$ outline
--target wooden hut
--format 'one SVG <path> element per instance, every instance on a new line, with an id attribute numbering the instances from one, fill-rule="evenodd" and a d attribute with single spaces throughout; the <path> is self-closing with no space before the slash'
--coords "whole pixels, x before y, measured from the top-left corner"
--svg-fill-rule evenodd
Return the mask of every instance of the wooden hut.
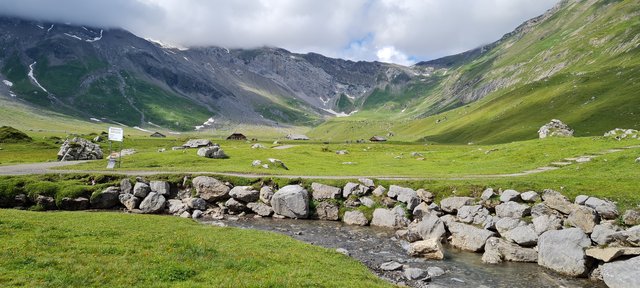
<path id="1" fill-rule="evenodd" d="M 163 134 L 158 132 L 156 132 L 152 134 L 151 133 L 150 137 L 163 138 L 167 137 Z"/>
<path id="2" fill-rule="evenodd" d="M 248 138 L 244 135 L 240 133 L 234 133 L 232 134 L 225 139 L 230 140 L 241 140 L 246 141 L 247 139 Z"/>
<path id="3" fill-rule="evenodd" d="M 383 137 L 379 136 L 374 136 L 369 139 L 372 142 L 383 142 L 387 141 L 387 139 Z"/>

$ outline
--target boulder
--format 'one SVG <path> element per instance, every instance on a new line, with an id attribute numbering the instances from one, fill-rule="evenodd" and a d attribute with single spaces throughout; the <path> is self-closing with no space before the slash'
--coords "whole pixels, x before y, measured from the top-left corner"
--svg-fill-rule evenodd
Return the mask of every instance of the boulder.
<path id="1" fill-rule="evenodd" d="M 246 204 L 247 208 L 251 209 L 254 213 L 260 216 L 266 217 L 271 216 L 274 212 L 272 208 L 270 206 L 260 202 L 253 202 Z"/>
<path id="2" fill-rule="evenodd" d="M 62 210 L 67 210 L 72 211 L 85 210 L 89 209 L 90 205 L 90 203 L 89 199 L 82 197 L 74 198 L 65 197 L 60 200 L 59 208 Z"/>
<path id="3" fill-rule="evenodd" d="M 189 208 L 196 210 L 202 210 L 202 211 L 206 210 L 206 208 L 207 204 L 205 200 L 201 198 L 188 198 L 184 200 L 184 201 L 188 207 Z"/>
<path id="4" fill-rule="evenodd" d="M 427 273 L 430 278 L 438 277 L 444 275 L 445 273 L 445 272 L 442 268 L 433 266 L 427 268 Z"/>
<path id="5" fill-rule="evenodd" d="M 183 212 L 179 214 L 179 217 L 184 218 L 189 218 L 193 217 L 190 215 L 192 214 L 187 211 L 183 211 Z"/>
<path id="6" fill-rule="evenodd" d="M 383 271 L 393 271 L 400 270 L 403 266 L 403 265 L 399 263 L 394 261 L 389 261 L 391 262 L 386 262 L 381 264 L 379 268 Z"/>
<path id="7" fill-rule="evenodd" d="M 372 193 L 373 195 L 378 196 L 383 196 L 386 191 L 386 187 L 385 189 L 384 187 L 379 185 L 379 186 L 374 189 Z"/>
<path id="8" fill-rule="evenodd" d="M 120 191 L 119 187 L 112 186 L 107 188 L 101 192 L 96 192 L 91 196 L 90 203 L 93 208 L 98 209 L 110 209 L 116 206 L 120 203 L 119 199 Z"/>
<path id="9" fill-rule="evenodd" d="M 120 194 L 119 196 L 119 200 L 122 205 L 126 207 L 126 209 L 130 211 L 138 208 L 139 202 L 140 204 L 140 199 L 136 197 L 132 194 Z"/>
<path id="10" fill-rule="evenodd" d="M 330 199 L 337 199 L 339 198 L 341 194 L 341 190 L 340 188 L 322 184 L 318 183 L 312 183 L 311 187 L 312 193 L 312 198 L 317 200 Z"/>
<path id="11" fill-rule="evenodd" d="M 265 186 L 260 189 L 260 200 L 264 203 L 268 205 L 270 205 L 270 202 L 272 197 L 274 193 L 272 188 L 268 186 Z"/>
<path id="12" fill-rule="evenodd" d="M 71 139 L 66 139 L 61 146 L 59 151 L 57 157 L 59 161 L 69 161 L 86 160 L 90 160 L 103 159 L 103 153 L 99 145 L 91 142 L 85 139 L 79 137 L 75 137 Z"/>
<path id="13" fill-rule="evenodd" d="M 317 204 L 316 209 L 316 218 L 320 220 L 329 220 L 334 221 L 339 220 L 339 206 L 336 204 L 328 202 L 321 202 Z"/>
<path id="14" fill-rule="evenodd" d="M 636 209 L 628 209 L 623 215 L 623 221 L 625 225 L 631 226 L 640 225 L 640 210 Z"/>
<path id="15" fill-rule="evenodd" d="M 619 215 L 619 213 L 616 206 L 614 202 L 602 200 L 598 198 L 594 197 L 590 197 L 585 201 L 584 205 L 591 208 L 595 210 L 601 218 L 609 220 L 616 219 Z"/>
<path id="16" fill-rule="evenodd" d="M 268 160 L 271 164 L 272 162 L 273 167 L 277 168 L 281 168 L 286 170 L 290 170 L 289 169 L 282 160 L 277 159 L 273 158 L 268 158 Z M 267 166 L 266 168 L 268 168 L 268 166 L 266 163 L 265 165 L 262 166 Z"/>
<path id="17" fill-rule="evenodd" d="M 229 158 L 219 146 L 209 146 L 207 147 L 199 148 L 197 152 L 197 156 L 215 159 L 224 159 Z"/>
<path id="18" fill-rule="evenodd" d="M 195 209 L 197 210 L 194 210 L 191 216 L 191 218 L 195 220 L 196 219 L 198 219 L 202 217 L 204 213 L 203 211 L 199 210 Z"/>
<path id="19" fill-rule="evenodd" d="M 584 195 L 579 195 L 577 196 L 576 197 L 574 203 L 580 205 L 584 205 L 586 201 L 589 197 L 590 196 Z"/>
<path id="20" fill-rule="evenodd" d="M 248 207 L 243 203 L 233 198 L 229 198 L 224 204 L 224 206 L 228 209 L 230 213 L 235 214 L 237 214 L 248 211 Z"/>
<path id="21" fill-rule="evenodd" d="M 568 199 L 568 198 L 556 191 L 547 189 L 543 193 L 542 198 L 545 205 L 563 214 L 567 215 L 572 212 L 572 203 Z"/>
<path id="22" fill-rule="evenodd" d="M 451 245 L 458 248 L 465 250 L 476 252 L 482 250 L 488 238 L 493 236 L 495 234 L 493 232 L 475 227 L 470 225 L 465 224 L 456 222 L 452 222 L 448 224 L 449 231 L 451 232 Z"/>
<path id="23" fill-rule="evenodd" d="M 369 208 L 371 208 L 375 205 L 375 201 L 369 197 L 361 197 L 357 200 L 359 200 L 361 204 Z"/>
<path id="24" fill-rule="evenodd" d="M 521 246 L 529 247 L 536 246 L 538 239 L 538 235 L 534 229 L 533 224 L 523 226 L 519 226 L 507 232 L 502 236 L 508 240 L 517 244 Z"/>
<path id="25" fill-rule="evenodd" d="M 219 200 L 223 200 L 229 197 L 228 193 L 231 189 L 222 182 L 214 178 L 206 176 L 199 176 L 194 178 L 192 182 L 194 187 L 196 188 L 196 195 L 208 202 L 213 203 Z"/>
<path id="26" fill-rule="evenodd" d="M 492 188 L 486 188 L 481 195 L 481 199 L 486 201 L 490 199 L 491 198 L 496 195 L 496 194 Z"/>
<path id="27" fill-rule="evenodd" d="M 120 187 L 121 193 L 126 194 L 131 194 L 133 188 L 131 183 L 129 179 L 127 178 L 125 178 L 120 181 Z"/>
<path id="28" fill-rule="evenodd" d="M 276 214 L 291 218 L 307 218 L 309 215 L 309 198 L 308 191 L 301 186 L 297 185 L 288 185 L 277 191 L 273 196 L 271 200 L 271 204 Z"/>
<path id="29" fill-rule="evenodd" d="M 35 202 L 41 208 L 45 210 L 56 210 L 57 206 L 53 197 L 45 196 L 41 195 L 37 195 Z"/>
<path id="30" fill-rule="evenodd" d="M 428 204 L 431 204 L 434 200 L 435 196 L 430 192 L 423 189 L 418 189 L 417 191 L 416 189 L 417 196 L 424 202 Z"/>
<path id="31" fill-rule="evenodd" d="M 615 259 L 621 256 L 636 256 L 640 255 L 640 248 L 636 247 L 608 247 L 604 248 L 590 248 L 585 251 L 586 255 L 595 259 L 600 260 L 604 262 L 610 262 Z"/>
<path id="32" fill-rule="evenodd" d="M 198 148 L 202 147 L 211 146 L 212 144 L 213 143 L 209 140 L 205 139 L 191 139 L 186 142 L 186 143 L 182 145 L 182 147 L 189 148 Z"/>
<path id="33" fill-rule="evenodd" d="M 496 221 L 495 226 L 496 230 L 502 235 L 504 235 L 517 227 L 526 226 L 527 224 L 523 221 L 519 219 L 514 218 L 510 218 L 506 217 L 508 218 L 500 218 L 500 219 Z"/>
<path id="34" fill-rule="evenodd" d="M 608 287 L 617 288 L 640 287 L 640 277 L 637 276 L 640 271 L 640 256 L 638 256 L 627 260 L 614 262 L 610 263 L 607 263 L 602 266 L 602 276 L 605 283 Z"/>
<path id="35" fill-rule="evenodd" d="M 155 192 L 161 195 L 169 195 L 171 190 L 170 189 L 170 184 L 166 181 L 151 181 L 149 184 L 151 191 Z"/>
<path id="36" fill-rule="evenodd" d="M 370 179 L 366 178 L 359 178 L 358 181 L 363 185 L 371 188 L 375 187 L 374 181 Z"/>
<path id="37" fill-rule="evenodd" d="M 440 260 L 444 259 L 444 253 L 442 245 L 439 239 L 432 238 L 426 240 L 418 241 L 410 244 L 408 252 L 409 256 L 420 257 L 435 260 Z"/>
<path id="38" fill-rule="evenodd" d="M 140 198 L 144 199 L 148 194 L 151 190 L 150 186 L 148 184 L 141 182 L 136 182 L 133 188 L 133 195 Z"/>
<path id="39" fill-rule="evenodd" d="M 405 229 L 396 230 L 395 234 L 395 238 L 407 241 L 409 243 L 415 242 L 421 240 L 422 240 L 416 229 L 416 223 L 411 222 L 409 225 L 410 226 Z"/>
<path id="40" fill-rule="evenodd" d="M 427 214 L 431 213 L 432 209 L 424 202 L 422 202 L 416 207 L 414 209 L 412 213 L 413 217 L 413 219 L 420 219 L 427 215 Z"/>
<path id="41" fill-rule="evenodd" d="M 540 197 L 538 193 L 534 191 L 528 191 L 520 194 L 520 198 L 525 202 L 530 203 L 534 203 L 540 200 Z"/>
<path id="42" fill-rule="evenodd" d="M 267 148 L 263 145 L 259 143 L 255 143 L 257 144 L 253 144 L 251 147 L 251 149 L 263 149 Z"/>
<path id="43" fill-rule="evenodd" d="M 517 245 L 496 237 L 491 237 L 486 241 L 484 249 L 485 251 L 482 257 L 482 262 L 489 264 L 498 264 L 503 261 L 522 262 L 537 262 L 538 258 L 538 254 L 536 250 L 532 248 L 523 248 Z"/>
<path id="44" fill-rule="evenodd" d="M 403 273 L 406 279 L 411 280 L 421 280 L 428 277 L 427 271 L 419 268 L 406 268 Z"/>
<path id="45" fill-rule="evenodd" d="M 563 220 L 554 215 L 543 215 L 538 217 L 534 217 L 533 220 L 534 229 L 539 236 L 546 231 L 557 230 L 561 229 Z"/>
<path id="46" fill-rule="evenodd" d="M 504 202 L 515 201 L 519 201 L 520 199 L 520 193 L 515 190 L 510 189 L 503 191 L 500 195 L 500 201 L 504 203 Z"/>
<path id="47" fill-rule="evenodd" d="M 368 223 L 368 221 L 364 214 L 360 211 L 346 211 L 343 217 L 343 221 L 345 224 L 352 225 L 366 226 Z"/>
<path id="48" fill-rule="evenodd" d="M 429 239 L 436 239 L 440 242 L 446 233 L 446 230 L 443 221 L 433 213 L 431 213 L 424 216 L 421 221 L 417 223 L 416 229 L 421 238 L 426 240 Z"/>
<path id="49" fill-rule="evenodd" d="M 531 209 L 528 205 L 509 201 L 510 202 L 503 203 L 495 207 L 496 214 L 498 217 L 521 218 L 530 215 Z"/>
<path id="50" fill-rule="evenodd" d="M 396 195 L 397 201 L 407 204 L 407 209 L 411 211 L 420 204 L 421 200 L 418 196 L 416 191 L 412 189 L 398 186 L 394 185 L 391 185 L 388 194 Z"/>
<path id="51" fill-rule="evenodd" d="M 594 226 L 591 235 L 591 239 L 598 245 L 604 246 L 610 244 L 615 241 L 616 235 L 621 229 L 621 228 L 609 222 L 605 222 Z"/>
<path id="52" fill-rule="evenodd" d="M 594 209 L 585 206 L 577 205 L 573 207 L 573 210 L 566 219 L 565 224 L 582 229 L 586 233 L 592 233 L 594 227 L 598 224 L 599 220 L 597 215 Z"/>
<path id="53" fill-rule="evenodd" d="M 390 210 L 391 209 L 378 208 L 374 210 L 373 217 L 371 224 L 373 226 L 385 227 L 390 228 L 397 228 L 406 227 L 409 222 L 404 215 L 404 210 L 398 206 Z"/>
<path id="54" fill-rule="evenodd" d="M 165 197 L 155 192 L 150 192 L 142 201 L 140 204 L 140 210 L 144 213 L 158 213 L 163 211 L 165 207 L 166 201 Z"/>
<path id="55" fill-rule="evenodd" d="M 176 215 L 181 215 L 189 211 L 189 208 L 188 204 L 183 203 L 181 200 L 173 199 L 167 201 L 168 212 L 171 214 Z M 191 213 L 190 215 L 187 218 L 191 217 Z"/>
<path id="56" fill-rule="evenodd" d="M 342 193 L 343 198 L 347 198 L 351 195 L 360 196 L 364 196 L 370 188 L 357 183 L 348 182 L 344 187 Z"/>
<path id="57" fill-rule="evenodd" d="M 259 200 L 260 192 L 256 190 L 251 186 L 237 186 L 230 190 L 229 195 L 230 196 L 235 199 L 241 201 L 245 203 L 254 202 Z"/>
<path id="58" fill-rule="evenodd" d="M 556 210 L 553 209 L 543 203 L 538 203 L 531 208 L 531 214 L 533 218 L 545 215 L 550 216 L 555 216 L 558 218 L 564 218 L 565 216 L 561 213 Z"/>
<path id="59" fill-rule="evenodd" d="M 560 273 L 576 277 L 581 276 L 585 276 L 589 270 L 587 266 L 584 249 L 591 245 L 591 241 L 581 229 L 577 228 L 562 229 L 564 230 L 547 231 L 540 236 L 538 243 L 538 265 L 546 267 Z"/>
<path id="60" fill-rule="evenodd" d="M 489 211 L 481 205 L 474 205 L 472 206 L 464 206 L 458 209 L 457 214 L 458 221 L 464 223 L 480 224 L 484 223 L 490 215 Z"/>
<path id="61" fill-rule="evenodd" d="M 552 119 L 550 122 L 544 125 L 538 130 L 539 138 L 542 139 L 549 137 L 572 137 L 574 132 L 570 127 L 561 121 L 557 119 Z"/>
<path id="62" fill-rule="evenodd" d="M 469 197 L 450 197 L 443 199 L 440 204 L 441 209 L 446 212 L 449 213 L 456 213 L 458 209 L 464 206 L 473 204 L 473 198 Z"/>

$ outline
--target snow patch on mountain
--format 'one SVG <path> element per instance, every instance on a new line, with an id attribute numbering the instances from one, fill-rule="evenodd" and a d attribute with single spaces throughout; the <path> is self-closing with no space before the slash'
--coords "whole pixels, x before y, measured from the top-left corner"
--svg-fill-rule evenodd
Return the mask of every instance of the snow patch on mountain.
<path id="1" fill-rule="evenodd" d="M 34 67 L 37 62 L 33 62 L 29 67 L 28 77 L 41 89 L 42 89 L 44 92 L 49 93 L 38 81 L 35 77 L 34 74 Z"/>
<path id="2" fill-rule="evenodd" d="M 82 41 L 82 40 L 83 39 L 78 36 L 68 33 L 65 33 L 63 34 L 69 37 Z"/>
<path id="3" fill-rule="evenodd" d="M 100 34 L 99 37 L 96 37 L 92 39 L 87 39 L 86 42 L 95 42 L 101 40 L 103 36 L 103 30 L 100 30 Z"/>
<path id="4" fill-rule="evenodd" d="M 13 83 L 11 81 L 7 80 L 2 80 L 2 81 L 6 86 L 11 87 L 13 86 Z"/>
<path id="5" fill-rule="evenodd" d="M 348 114 L 343 112 L 339 112 L 339 113 L 331 109 L 321 109 L 339 118 L 344 117 L 348 117 L 359 111 L 357 110 L 353 111 L 349 113 Z"/>

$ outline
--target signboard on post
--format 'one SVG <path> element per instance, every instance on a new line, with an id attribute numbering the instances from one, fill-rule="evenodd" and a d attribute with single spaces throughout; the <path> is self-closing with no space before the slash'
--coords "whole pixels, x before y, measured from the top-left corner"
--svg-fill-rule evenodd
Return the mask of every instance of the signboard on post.
<path id="1" fill-rule="evenodd" d="M 122 128 L 114 127 L 109 127 L 108 138 L 110 141 L 122 142 L 123 140 L 124 133 Z"/>

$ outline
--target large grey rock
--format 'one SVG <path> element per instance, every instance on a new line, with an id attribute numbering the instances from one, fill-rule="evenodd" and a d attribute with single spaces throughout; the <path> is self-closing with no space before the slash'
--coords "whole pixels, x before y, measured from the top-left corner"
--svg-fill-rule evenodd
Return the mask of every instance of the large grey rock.
<path id="1" fill-rule="evenodd" d="M 201 198 L 187 198 L 189 199 L 185 199 L 184 201 L 188 207 L 189 208 L 196 210 L 202 210 L 202 211 L 206 210 L 206 206 L 207 204 L 205 200 Z"/>
<path id="2" fill-rule="evenodd" d="M 621 229 L 621 228 L 611 223 L 606 222 L 598 225 L 594 226 L 591 235 L 591 239 L 597 244 L 603 246 L 608 245 L 615 241 L 615 236 Z"/>
<path id="3" fill-rule="evenodd" d="M 510 201 L 510 202 L 503 203 L 495 207 L 496 215 L 499 217 L 522 218 L 526 216 L 530 215 L 531 208 L 528 205 Z"/>
<path id="4" fill-rule="evenodd" d="M 447 225 L 452 236 L 451 239 L 451 245 L 458 248 L 465 250 L 476 252 L 482 250 L 485 244 L 486 240 L 490 237 L 494 235 L 494 233 L 490 231 L 474 227 L 474 226 L 456 222 L 452 222 Z"/>
<path id="5" fill-rule="evenodd" d="M 166 201 L 165 197 L 155 192 L 150 192 L 142 201 L 139 206 L 142 213 L 158 213 L 163 211 L 165 207 Z"/>
<path id="6" fill-rule="evenodd" d="M 456 213 L 458 209 L 464 206 L 473 204 L 473 198 L 469 197 L 450 197 L 443 199 L 440 204 L 440 208 L 444 211 L 448 213 Z"/>
<path id="7" fill-rule="evenodd" d="M 523 248 L 517 245 L 496 237 L 491 237 L 486 241 L 484 249 L 485 251 L 482 257 L 482 262 L 489 264 L 497 264 L 503 261 L 524 262 L 537 262 L 538 258 L 538 254 L 536 250 L 532 248 Z"/>
<path id="8" fill-rule="evenodd" d="M 538 240 L 538 235 L 534 229 L 533 225 L 529 224 L 531 225 L 521 226 L 517 227 L 505 233 L 503 237 L 521 246 L 530 247 L 536 245 Z"/>
<path id="9" fill-rule="evenodd" d="M 259 200 L 260 192 L 256 190 L 251 186 L 237 186 L 230 190 L 229 195 L 230 196 L 235 199 L 241 201 L 245 203 L 254 202 Z"/>
<path id="10" fill-rule="evenodd" d="M 533 203 L 539 201 L 540 199 L 540 197 L 538 193 L 534 191 L 528 191 L 520 194 L 520 198 L 525 202 L 529 203 Z"/>
<path id="11" fill-rule="evenodd" d="M 430 238 L 432 239 L 423 240 L 411 243 L 408 252 L 410 256 L 426 258 L 427 259 L 440 260 L 444 259 L 444 251 L 440 240 L 435 238 Z"/>
<path id="12" fill-rule="evenodd" d="M 585 257 L 584 249 L 591 245 L 591 241 L 581 229 L 577 228 L 571 228 L 562 230 L 548 231 L 540 236 L 538 243 L 538 265 L 546 267 L 560 273 L 575 277 L 580 276 L 584 276 L 588 272 L 587 261 Z"/>
<path id="13" fill-rule="evenodd" d="M 246 204 L 237 200 L 233 198 L 229 198 L 224 204 L 225 207 L 227 207 L 230 213 L 236 214 L 248 211 L 249 209 Z"/>
<path id="14" fill-rule="evenodd" d="M 503 202 L 516 201 L 520 200 L 520 193 L 515 190 L 509 189 L 504 191 L 503 191 L 501 195 L 500 196 L 500 201 Z"/>
<path id="15" fill-rule="evenodd" d="M 180 200 L 176 199 L 171 199 L 167 201 L 168 212 L 173 215 L 183 215 L 184 213 L 189 211 L 189 207 L 187 204 Z M 190 213 L 187 218 L 191 217 Z"/>
<path id="16" fill-rule="evenodd" d="M 427 268 L 427 273 L 430 278 L 438 277 L 444 275 L 445 273 L 445 272 L 442 268 L 433 266 Z"/>
<path id="17" fill-rule="evenodd" d="M 388 194 L 396 195 L 396 199 L 400 202 L 407 204 L 407 208 L 411 211 L 420 204 L 421 200 L 413 189 L 409 188 L 402 187 L 394 185 L 391 185 Z"/>
<path id="18" fill-rule="evenodd" d="M 358 199 L 362 205 L 367 206 L 365 207 L 372 208 L 374 205 L 375 207 L 375 201 L 369 197 L 368 197 L 364 196 L 366 197 L 361 197 Z"/>
<path id="19" fill-rule="evenodd" d="M 343 217 L 343 221 L 345 224 L 352 225 L 366 226 L 368 223 L 368 221 L 364 214 L 360 211 L 346 211 Z"/>
<path id="20" fill-rule="evenodd" d="M 584 205 L 586 201 L 587 199 L 588 201 L 589 196 L 585 195 L 580 195 L 576 196 L 574 203 L 580 205 Z"/>
<path id="21" fill-rule="evenodd" d="M 274 212 L 272 208 L 272 207 L 260 202 L 253 202 L 246 204 L 247 208 L 251 209 L 254 213 L 260 216 L 266 217 L 271 216 Z"/>
<path id="22" fill-rule="evenodd" d="M 405 278 L 409 280 L 421 280 L 427 277 L 428 277 L 427 271 L 419 268 L 406 268 L 403 273 L 404 273 Z"/>
<path id="23" fill-rule="evenodd" d="M 381 264 L 379 268 L 383 271 L 395 271 L 400 269 L 404 266 L 403 265 L 399 263 L 394 261 L 389 261 L 391 262 L 386 262 Z"/>
<path id="24" fill-rule="evenodd" d="M 481 205 L 474 205 L 472 206 L 464 206 L 458 209 L 457 214 L 458 221 L 463 223 L 480 224 L 484 223 L 490 215 L 489 211 Z"/>
<path id="25" fill-rule="evenodd" d="M 359 197 L 360 196 L 365 196 L 369 189 L 370 188 L 363 185 L 356 183 L 348 182 L 344 187 L 342 193 L 343 198 L 347 198 L 352 194 Z"/>
<path id="26" fill-rule="evenodd" d="M 436 239 L 440 242 L 446 233 L 446 230 L 443 221 L 433 213 L 429 214 L 424 216 L 421 221 L 417 223 L 416 229 L 421 238 L 426 240 L 429 239 Z"/>
<path id="27" fill-rule="evenodd" d="M 228 193 L 231 189 L 222 182 L 214 178 L 206 176 L 199 176 L 194 178 L 192 182 L 194 187 L 196 188 L 196 195 L 208 202 L 213 203 L 219 200 L 223 200 L 229 197 Z"/>
<path id="28" fill-rule="evenodd" d="M 379 185 L 379 186 L 374 189 L 372 193 L 373 195 L 378 196 L 383 196 L 386 191 L 388 191 L 384 187 Z"/>
<path id="29" fill-rule="evenodd" d="M 66 139 L 59 149 L 57 156 L 58 160 L 62 161 L 90 160 L 103 159 L 103 153 L 99 145 L 91 142 L 85 139 L 79 137 L 75 137 L 71 139 Z"/>
<path id="30" fill-rule="evenodd" d="M 119 199 L 120 191 L 119 187 L 112 186 L 105 189 L 101 192 L 95 193 L 92 196 L 90 200 L 91 207 L 97 209 L 108 209 L 112 208 L 116 206 L 120 203 Z"/>
<path id="31" fill-rule="evenodd" d="M 198 149 L 197 154 L 198 156 L 203 157 L 215 159 L 224 159 L 229 158 L 219 146 L 211 146 L 200 148 Z"/>
<path id="32" fill-rule="evenodd" d="M 63 197 L 59 203 L 59 207 L 61 210 L 76 211 L 89 209 L 90 205 L 90 203 L 89 199 L 83 197 L 73 198 L 67 197 Z"/>
<path id="33" fill-rule="evenodd" d="M 320 220 L 329 220 L 334 221 L 339 220 L 339 206 L 336 204 L 328 202 L 321 202 L 317 204 L 316 209 L 316 218 Z"/>
<path id="34" fill-rule="evenodd" d="M 125 206 L 127 210 L 131 211 L 132 210 L 137 209 L 140 202 L 140 199 L 136 197 L 132 194 L 120 194 L 119 196 L 119 200 L 121 204 Z"/>
<path id="35" fill-rule="evenodd" d="M 590 197 L 585 201 L 584 205 L 589 207 L 595 210 L 601 218 L 609 220 L 616 219 L 619 215 L 619 213 L 616 206 L 614 202 L 602 200 L 594 197 Z"/>
<path id="36" fill-rule="evenodd" d="M 363 185 L 371 188 L 375 187 L 374 181 L 370 179 L 366 178 L 359 178 L 358 181 Z"/>
<path id="37" fill-rule="evenodd" d="M 141 182 L 136 182 L 133 188 L 133 195 L 142 199 L 144 199 L 148 194 L 151 190 L 150 186 L 148 184 Z"/>
<path id="38" fill-rule="evenodd" d="M 182 145 L 182 147 L 189 148 L 197 148 L 204 147 L 212 145 L 212 143 L 210 140 L 204 139 L 191 139 L 186 142 L 186 143 Z"/>
<path id="39" fill-rule="evenodd" d="M 155 192 L 161 195 L 169 195 L 170 193 L 170 186 L 168 182 L 164 181 L 151 181 L 149 184 L 151 191 Z"/>
<path id="40" fill-rule="evenodd" d="M 543 215 L 538 217 L 534 217 L 532 221 L 534 226 L 534 229 L 538 235 L 539 235 L 547 231 L 554 230 L 558 230 L 562 228 L 563 220 L 554 215 Z"/>
<path id="41" fill-rule="evenodd" d="M 318 183 L 312 183 L 311 187 L 312 191 L 312 198 L 317 200 L 330 199 L 337 199 L 339 198 L 341 194 L 341 190 L 340 188 L 322 184 Z"/>
<path id="42" fill-rule="evenodd" d="M 640 210 L 634 209 L 628 209 L 623 215 L 623 221 L 625 225 L 631 226 L 640 225 Z"/>
<path id="43" fill-rule="evenodd" d="M 603 279 L 606 285 L 611 288 L 621 288 L 640 287 L 640 277 L 638 276 L 640 272 L 640 256 L 626 260 L 603 264 L 602 272 Z"/>
<path id="44" fill-rule="evenodd" d="M 429 205 L 424 202 L 423 202 L 414 208 L 414 209 L 412 213 L 413 217 L 413 219 L 420 219 L 422 218 L 433 211 L 429 206 Z"/>
<path id="45" fill-rule="evenodd" d="M 561 213 L 551 208 L 545 204 L 543 203 L 538 203 L 531 208 L 531 215 L 533 218 L 545 215 L 550 216 L 552 215 L 557 217 L 558 218 L 564 218 L 565 216 Z"/>
<path id="46" fill-rule="evenodd" d="M 264 203 L 268 205 L 270 205 L 270 202 L 272 197 L 274 193 L 272 188 L 268 186 L 265 186 L 260 189 L 260 200 Z"/>
<path id="47" fill-rule="evenodd" d="M 599 220 L 596 213 L 594 209 L 584 206 L 579 205 L 575 205 L 572 212 L 570 213 L 565 222 L 568 225 L 582 229 L 586 233 L 592 233 L 594 227 L 598 224 Z"/>
<path id="48" fill-rule="evenodd" d="M 519 219 L 515 218 L 510 218 L 506 217 L 508 218 L 500 218 L 496 221 L 495 226 L 496 230 L 502 235 L 504 235 L 517 227 L 526 226 L 527 224 L 523 221 Z"/>
<path id="49" fill-rule="evenodd" d="M 131 194 L 133 188 L 131 183 L 129 179 L 127 178 L 125 178 L 120 181 L 120 187 L 121 193 L 126 194 Z"/>
<path id="50" fill-rule="evenodd" d="M 421 201 L 426 202 L 424 203 L 430 204 L 433 202 L 435 197 L 433 193 L 423 189 L 417 189 L 416 192 Z"/>
<path id="51" fill-rule="evenodd" d="M 197 209 L 193 211 L 192 215 L 191 216 L 193 220 L 198 219 L 202 217 L 204 213 L 203 211 L 199 210 L 197 210 Z"/>
<path id="52" fill-rule="evenodd" d="M 495 190 L 491 188 L 486 188 L 481 195 L 481 199 L 486 201 L 490 199 L 492 197 L 496 195 Z"/>
<path id="53" fill-rule="evenodd" d="M 373 217 L 371 223 L 372 226 L 386 227 L 391 228 L 397 228 L 406 227 L 409 222 L 404 215 L 404 211 L 398 206 L 390 210 L 391 209 L 378 208 L 374 210 Z"/>
<path id="54" fill-rule="evenodd" d="M 636 247 L 607 247 L 605 248 L 590 248 L 585 251 L 586 255 L 592 258 L 605 262 L 610 262 L 615 259 L 622 256 L 636 256 L 640 255 L 640 248 Z"/>
<path id="55" fill-rule="evenodd" d="M 291 218 L 307 218 L 309 215 L 309 198 L 308 191 L 301 186 L 297 185 L 288 185 L 277 191 L 273 196 L 271 200 L 271 204 L 276 214 Z"/>
<path id="56" fill-rule="evenodd" d="M 573 203 L 570 202 L 567 197 L 556 191 L 547 189 L 543 193 L 542 198 L 545 205 L 566 215 L 570 214 L 572 211 Z"/>
<path id="57" fill-rule="evenodd" d="M 556 119 L 552 119 L 550 122 L 544 125 L 538 130 L 539 138 L 541 139 L 549 137 L 573 137 L 574 130 L 560 120 Z"/>

